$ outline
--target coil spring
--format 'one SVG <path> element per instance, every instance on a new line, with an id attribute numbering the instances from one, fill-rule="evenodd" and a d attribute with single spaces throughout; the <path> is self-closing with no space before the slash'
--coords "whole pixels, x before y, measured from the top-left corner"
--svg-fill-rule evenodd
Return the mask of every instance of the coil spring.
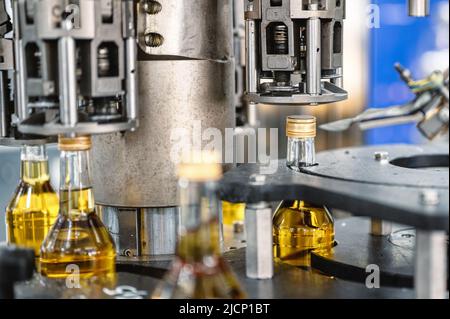
<path id="1" fill-rule="evenodd" d="M 288 54 L 288 30 L 287 26 L 283 24 L 280 24 L 275 26 L 274 31 L 274 42 L 275 46 L 274 47 L 277 54 Z"/>
<path id="2" fill-rule="evenodd" d="M 99 76 L 107 76 L 110 70 L 110 53 L 108 48 L 104 46 L 98 49 L 98 59 L 97 57 L 98 63 L 98 70 Z"/>

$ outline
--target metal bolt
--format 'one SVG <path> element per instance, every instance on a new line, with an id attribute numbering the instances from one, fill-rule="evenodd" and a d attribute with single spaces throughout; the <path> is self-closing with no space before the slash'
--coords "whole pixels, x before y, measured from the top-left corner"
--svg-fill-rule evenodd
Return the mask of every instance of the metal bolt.
<path id="1" fill-rule="evenodd" d="M 265 175 L 253 174 L 255 175 L 251 175 L 249 179 L 250 179 L 250 184 L 255 185 L 260 185 L 265 183 L 266 181 L 266 177 Z"/>
<path id="2" fill-rule="evenodd" d="M 239 234 L 244 232 L 245 226 L 244 222 L 240 221 L 235 221 L 233 224 L 233 229 L 234 233 Z"/>
<path id="3" fill-rule="evenodd" d="M 144 2 L 144 10 L 145 10 L 147 14 L 154 15 L 160 13 L 162 10 L 162 6 L 160 2 L 153 0 L 147 0 L 145 1 Z"/>
<path id="4" fill-rule="evenodd" d="M 162 46 L 164 42 L 164 38 L 161 34 L 154 32 L 150 32 L 146 34 L 144 39 L 147 46 L 151 47 L 153 48 Z"/>
<path id="5" fill-rule="evenodd" d="M 125 249 L 123 252 L 123 256 L 128 257 L 132 257 L 133 255 L 132 250 L 130 249 Z"/>
<path id="6" fill-rule="evenodd" d="M 428 206 L 435 206 L 439 205 L 440 201 L 440 197 L 439 193 L 435 190 L 423 190 L 420 195 L 420 201 L 423 205 Z"/>
<path id="7" fill-rule="evenodd" d="M 449 109 L 448 107 L 444 107 L 439 113 L 439 117 L 444 123 L 448 123 L 449 121 L 450 116 L 449 115 Z"/>
<path id="8" fill-rule="evenodd" d="M 389 153 L 387 152 L 375 152 L 374 155 L 374 159 L 377 161 L 381 162 L 385 162 L 389 160 Z"/>

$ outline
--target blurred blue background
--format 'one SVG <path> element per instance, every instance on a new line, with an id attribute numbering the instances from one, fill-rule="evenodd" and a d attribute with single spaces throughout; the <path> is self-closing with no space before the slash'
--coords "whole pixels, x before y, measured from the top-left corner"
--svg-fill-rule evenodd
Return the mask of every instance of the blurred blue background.
<path id="1" fill-rule="evenodd" d="M 414 97 L 400 79 L 393 66 L 398 61 L 411 70 L 415 78 L 425 77 L 435 69 L 443 70 L 448 67 L 449 51 L 449 4 L 448 0 L 431 0 L 431 16 L 424 18 L 417 18 L 409 17 L 407 13 L 407 0 L 374 0 L 370 3 L 377 4 L 380 8 L 381 27 L 370 29 L 370 66 L 368 98 L 369 107 L 381 108 L 408 102 Z M 414 124 L 403 125 L 370 130 L 365 134 L 365 143 L 372 144 L 419 143 L 424 141 L 417 130 Z"/>

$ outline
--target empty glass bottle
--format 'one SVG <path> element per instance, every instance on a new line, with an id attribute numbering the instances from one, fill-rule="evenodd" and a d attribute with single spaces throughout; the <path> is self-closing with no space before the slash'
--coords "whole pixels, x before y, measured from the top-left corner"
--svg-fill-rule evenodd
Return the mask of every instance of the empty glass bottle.
<path id="1" fill-rule="evenodd" d="M 21 177 L 20 182 L 11 200 L 6 209 L 7 239 L 9 243 L 35 250 L 36 256 L 39 256 L 41 245 L 51 227 L 54 223 L 58 214 L 58 198 L 50 183 L 49 168 L 45 145 L 24 145 L 21 151 Z"/>
<path id="2" fill-rule="evenodd" d="M 326 207 L 321 206 L 302 200 L 300 193 L 299 200 L 291 201 L 283 201 L 274 214 L 273 225 L 274 257 L 283 262 L 296 266 L 310 267 L 310 252 L 313 251 L 316 253 L 324 255 L 331 255 L 334 244 L 334 224 L 332 216 Z M 300 171 L 302 167 L 315 166 L 315 151 L 316 121 L 315 117 L 309 116 L 290 116 L 287 120 L 287 131 L 288 143 L 287 166 L 294 171 Z"/>
<path id="3" fill-rule="evenodd" d="M 115 247 L 109 232 L 96 214 L 91 180 L 89 150 L 91 149 L 91 137 L 66 138 L 60 137 L 59 142 L 59 148 L 61 152 L 61 159 L 60 210 L 56 223 L 49 233 L 42 246 L 40 259 L 41 275 L 52 278 L 66 278 L 71 275 L 77 275 L 81 278 L 101 277 L 115 274 Z"/>
<path id="4" fill-rule="evenodd" d="M 217 182 L 222 176 L 221 166 L 210 153 L 203 153 L 192 156 L 197 160 L 192 160 L 179 166 L 179 180 L 178 184 L 181 209 L 181 231 L 177 246 L 176 257 L 171 269 L 165 277 L 164 281 L 153 294 L 153 298 L 167 299 L 171 298 L 178 299 L 210 299 L 214 298 L 227 299 L 245 298 L 245 294 L 238 281 L 228 264 L 221 255 L 220 242 L 219 208 L 220 202 L 217 195 Z"/>

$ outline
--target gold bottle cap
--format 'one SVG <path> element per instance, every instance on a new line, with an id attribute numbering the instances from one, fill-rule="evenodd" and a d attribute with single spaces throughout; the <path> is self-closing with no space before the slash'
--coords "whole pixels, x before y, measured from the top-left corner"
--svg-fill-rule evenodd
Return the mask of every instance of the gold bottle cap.
<path id="1" fill-rule="evenodd" d="M 298 138 L 312 138 L 316 137 L 316 119 L 314 116 L 306 115 L 295 115 L 287 117 L 286 132 L 287 137 Z"/>
<path id="2" fill-rule="evenodd" d="M 90 150 L 92 146 L 92 141 L 90 136 L 80 136 L 72 138 L 67 137 L 59 136 L 58 146 L 61 151 L 83 151 Z"/>
<path id="3" fill-rule="evenodd" d="M 209 151 L 198 151 L 196 152 L 191 152 L 183 157 L 182 163 L 179 164 L 178 169 L 178 177 L 187 179 L 191 181 L 201 182 L 208 181 L 215 181 L 221 179 L 223 175 L 221 160 L 218 153 Z"/>

